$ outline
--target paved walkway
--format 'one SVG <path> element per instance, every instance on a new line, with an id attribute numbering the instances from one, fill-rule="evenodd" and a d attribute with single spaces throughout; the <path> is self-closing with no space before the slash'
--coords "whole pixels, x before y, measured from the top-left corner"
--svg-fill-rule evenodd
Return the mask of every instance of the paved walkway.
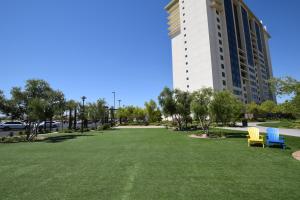
<path id="1" fill-rule="evenodd" d="M 289 129 L 279 128 L 280 134 L 283 135 L 298 137 L 300 137 L 300 129 Z M 266 132 L 266 131 L 268 127 L 263 127 L 258 125 L 262 123 L 249 123 L 248 126 L 251 127 L 255 127 L 259 128 L 261 132 Z M 247 131 L 248 129 L 248 127 L 244 128 L 245 127 L 227 127 L 224 129 L 234 130 Z M 239 123 L 238 125 L 240 125 Z"/>
<path id="2" fill-rule="evenodd" d="M 150 129 L 161 128 L 165 128 L 165 126 L 118 126 L 114 128 L 123 129 Z"/>

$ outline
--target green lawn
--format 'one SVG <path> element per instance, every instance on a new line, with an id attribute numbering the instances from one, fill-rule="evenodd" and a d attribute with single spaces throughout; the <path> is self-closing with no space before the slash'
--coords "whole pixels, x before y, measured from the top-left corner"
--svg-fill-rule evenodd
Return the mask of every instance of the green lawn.
<path id="1" fill-rule="evenodd" d="M 114 200 L 158 200 L 162 199 L 179 200 L 200 200 L 243 199 L 272 200 L 277 199 L 300 200 L 300 162 L 293 159 L 290 154 L 296 150 L 300 150 L 300 138 L 287 138 L 288 151 L 274 148 L 247 147 L 246 138 L 214 139 L 192 139 L 183 134 L 177 133 L 163 129 L 132 129 L 125 130 L 108 131 L 103 133 L 89 133 L 85 136 L 71 135 L 66 135 L 62 137 L 54 137 L 44 142 L 11 144 L 0 144 L 0 200 L 61 200 L 65 199 L 74 200 L 97 200 L 101 199 Z"/>
<path id="2" fill-rule="evenodd" d="M 300 121 L 289 121 L 285 120 L 287 121 L 273 122 L 268 122 L 260 124 L 258 125 L 262 126 L 267 127 L 282 128 L 295 129 L 300 129 Z"/>

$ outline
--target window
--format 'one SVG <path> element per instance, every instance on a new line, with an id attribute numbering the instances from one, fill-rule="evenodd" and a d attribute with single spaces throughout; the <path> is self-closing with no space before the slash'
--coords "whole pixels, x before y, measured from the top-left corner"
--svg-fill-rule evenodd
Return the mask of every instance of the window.
<path id="1" fill-rule="evenodd" d="M 183 16 L 185 16 L 185 13 L 183 13 Z"/>
<path id="2" fill-rule="evenodd" d="M 222 45 L 222 40 L 219 40 L 219 44 Z"/>
<path id="3" fill-rule="evenodd" d="M 225 77 L 225 72 L 222 72 L 222 77 Z"/>
<path id="4" fill-rule="evenodd" d="M 184 27 L 184 30 L 186 30 L 186 27 Z"/>
<path id="5" fill-rule="evenodd" d="M 185 55 L 186 59 L 188 56 L 189 55 Z"/>
<path id="6" fill-rule="evenodd" d="M 182 7 L 183 11 L 185 8 L 186 7 Z"/>
<path id="7" fill-rule="evenodd" d="M 216 10 L 216 14 L 219 15 L 219 11 Z"/>
<path id="8" fill-rule="evenodd" d="M 221 37 L 222 37 L 221 33 L 219 32 L 218 31 L 218 36 Z"/>
<path id="9" fill-rule="evenodd" d="M 238 15 L 237 5 L 234 4 L 234 10 L 235 22 L 237 34 L 238 47 L 241 48 L 242 48 L 241 37 L 240 33 L 240 29 Z"/>
<path id="10" fill-rule="evenodd" d="M 220 55 L 220 59 L 223 60 L 224 60 L 224 56 L 222 55 Z"/>
<path id="11" fill-rule="evenodd" d="M 184 37 L 186 37 L 186 34 L 184 34 Z"/>
<path id="12" fill-rule="evenodd" d="M 223 85 L 226 86 L 226 82 L 227 81 L 223 80 Z"/>
<path id="13" fill-rule="evenodd" d="M 225 69 L 225 68 L 224 64 L 221 64 L 221 68 L 224 69 Z"/>
<path id="14" fill-rule="evenodd" d="M 185 44 L 187 44 L 187 41 L 184 41 Z"/>
<path id="15" fill-rule="evenodd" d="M 242 95 L 242 92 L 237 90 L 235 90 L 232 92 L 236 95 Z"/>
<path id="16" fill-rule="evenodd" d="M 187 48 L 185 48 L 185 51 L 187 51 Z"/>
<path id="17" fill-rule="evenodd" d="M 188 76 L 186 79 L 187 80 L 189 80 Z"/>
<path id="18" fill-rule="evenodd" d="M 187 21 L 183 20 L 183 24 L 184 23 Z"/>
<path id="19" fill-rule="evenodd" d="M 254 66 L 254 62 L 252 50 L 251 39 L 250 31 L 249 27 L 248 14 L 246 10 L 242 7 L 242 14 L 244 30 L 246 44 L 247 56 L 248 60 L 248 64 L 251 64 L 249 65 Z"/>
<path id="20" fill-rule="evenodd" d="M 217 16 L 217 22 L 220 22 L 220 20 Z"/>
<path id="21" fill-rule="evenodd" d="M 188 62 L 186 62 L 186 65 L 188 65 Z"/>
<path id="22" fill-rule="evenodd" d="M 260 30 L 259 26 L 255 21 L 255 27 L 257 39 L 258 47 L 261 52 L 262 52 L 263 47 L 262 49 L 262 43 Z"/>
<path id="23" fill-rule="evenodd" d="M 224 4 L 227 29 L 228 41 L 229 51 L 230 55 L 231 69 L 232 78 L 233 86 L 236 87 L 241 88 L 241 83 L 240 70 L 239 61 L 237 44 L 236 37 L 235 25 L 234 20 L 234 16 L 232 4 L 232 0 L 224 0 Z"/>
<path id="24" fill-rule="evenodd" d="M 223 52 L 223 48 L 220 47 L 219 49 L 221 53 Z"/>
<path id="25" fill-rule="evenodd" d="M 188 88 L 191 86 L 187 85 L 187 89 Z"/>
<path id="26" fill-rule="evenodd" d="M 221 26 L 219 25 L 217 27 L 219 31 L 221 28 Z"/>

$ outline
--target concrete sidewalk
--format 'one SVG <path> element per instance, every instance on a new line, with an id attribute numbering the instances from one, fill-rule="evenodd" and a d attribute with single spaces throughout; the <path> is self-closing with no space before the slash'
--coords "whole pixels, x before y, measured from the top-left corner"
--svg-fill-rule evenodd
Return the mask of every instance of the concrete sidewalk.
<path id="1" fill-rule="evenodd" d="M 266 132 L 268 127 L 263 127 L 258 125 L 262 123 L 249 123 L 248 125 L 249 127 L 225 127 L 225 129 L 232 130 L 247 131 L 250 126 L 251 127 L 255 127 L 260 129 L 260 131 L 265 133 Z M 296 137 L 300 137 L 300 129 L 289 129 L 279 128 L 279 131 L 281 135 L 292 136 Z M 240 125 L 239 123 L 238 125 Z"/>
<path id="2" fill-rule="evenodd" d="M 160 128 L 158 129 L 165 128 L 165 126 L 118 126 L 114 128 L 121 129 L 156 129 Z"/>

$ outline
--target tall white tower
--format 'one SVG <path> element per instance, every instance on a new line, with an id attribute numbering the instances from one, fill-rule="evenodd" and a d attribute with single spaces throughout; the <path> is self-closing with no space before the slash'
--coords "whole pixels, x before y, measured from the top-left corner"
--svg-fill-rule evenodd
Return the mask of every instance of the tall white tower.
<path id="1" fill-rule="evenodd" d="M 217 91 L 226 89 L 231 91 L 244 102 L 248 103 L 253 101 L 259 103 L 270 99 L 275 101 L 275 96 L 271 93 L 268 81 L 272 76 L 272 67 L 268 43 L 270 36 L 262 24 L 245 4 L 242 0 L 172 0 L 165 8 L 169 14 L 169 34 L 172 43 L 173 73 L 173 83 L 174 87 L 182 90 L 194 91 L 206 87 L 210 87 Z"/>

